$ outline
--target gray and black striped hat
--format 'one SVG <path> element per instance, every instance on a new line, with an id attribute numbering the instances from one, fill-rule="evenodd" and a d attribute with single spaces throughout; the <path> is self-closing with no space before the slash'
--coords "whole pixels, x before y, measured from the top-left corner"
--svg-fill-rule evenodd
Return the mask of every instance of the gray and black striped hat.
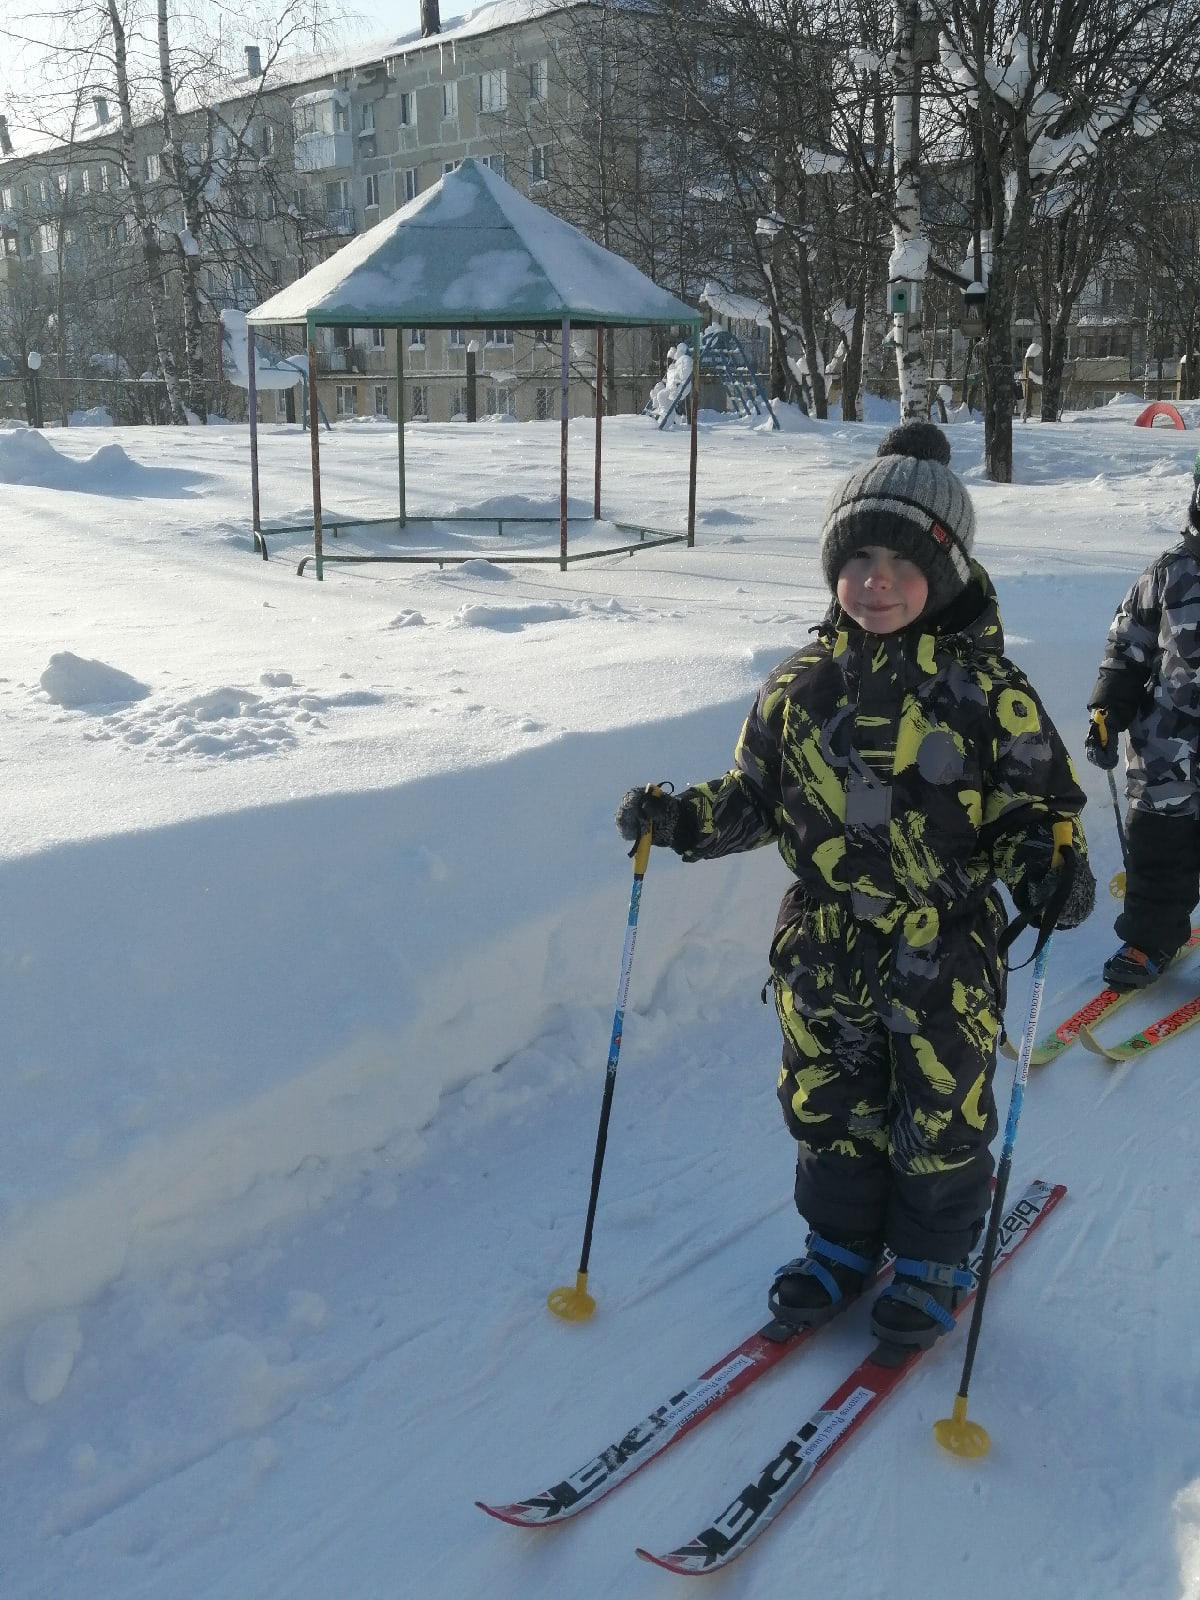
<path id="1" fill-rule="evenodd" d="M 965 486 L 949 466 L 951 449 L 943 431 L 930 422 L 912 421 L 891 430 L 881 442 L 875 459 L 851 475 L 829 500 L 821 535 L 822 571 L 833 590 L 846 559 L 865 545 L 881 545 L 914 562 L 927 579 L 929 594 L 923 616 L 938 613 L 966 588 L 970 573 L 969 556 L 975 537 L 975 511 Z"/>

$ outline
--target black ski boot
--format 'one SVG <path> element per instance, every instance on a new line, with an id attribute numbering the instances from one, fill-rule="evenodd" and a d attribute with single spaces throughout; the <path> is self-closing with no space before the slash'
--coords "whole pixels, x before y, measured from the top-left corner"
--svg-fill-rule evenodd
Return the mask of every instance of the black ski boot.
<path id="1" fill-rule="evenodd" d="M 1104 982 L 1115 989 L 1138 989 L 1147 987 L 1156 981 L 1178 952 L 1173 949 L 1153 947 L 1144 950 L 1126 942 L 1103 966 Z"/>
<path id="2" fill-rule="evenodd" d="M 777 1320 L 794 1328 L 818 1327 L 829 1320 L 861 1294 L 877 1263 L 881 1247 L 873 1241 L 857 1240 L 840 1243 L 825 1238 L 814 1232 L 809 1234 L 806 1256 L 790 1261 L 778 1269 L 768 1297 L 769 1310 Z"/>
<path id="3" fill-rule="evenodd" d="M 962 1266 L 898 1257 L 894 1263 L 894 1278 L 883 1290 L 872 1308 L 871 1319 L 872 1331 L 885 1348 L 879 1353 L 885 1356 L 890 1353 L 897 1364 L 913 1351 L 928 1349 L 946 1332 L 954 1326 L 953 1312 L 964 1292 L 974 1285 L 974 1275 Z"/>

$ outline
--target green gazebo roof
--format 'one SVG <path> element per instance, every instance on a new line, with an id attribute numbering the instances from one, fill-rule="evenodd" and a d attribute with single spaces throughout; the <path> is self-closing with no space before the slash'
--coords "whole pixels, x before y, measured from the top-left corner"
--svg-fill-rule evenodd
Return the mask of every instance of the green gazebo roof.
<path id="1" fill-rule="evenodd" d="M 656 284 L 631 264 L 527 198 L 485 166 L 469 158 L 436 185 L 249 313 L 250 325 L 470 327 L 556 325 L 567 319 L 573 327 L 673 325 L 699 326 L 702 314 Z"/>

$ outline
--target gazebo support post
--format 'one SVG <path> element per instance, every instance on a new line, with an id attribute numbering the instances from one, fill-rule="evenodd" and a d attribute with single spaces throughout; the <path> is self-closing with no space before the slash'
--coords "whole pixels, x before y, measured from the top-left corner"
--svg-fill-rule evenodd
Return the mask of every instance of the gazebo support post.
<path id="1" fill-rule="evenodd" d="M 308 330 L 308 367 L 310 426 L 310 446 L 312 469 L 313 495 L 314 551 L 316 577 L 319 582 L 323 579 L 323 552 L 319 441 L 319 402 L 317 386 L 317 373 L 315 331 L 310 323 Z"/>
<path id="2" fill-rule="evenodd" d="M 604 373 L 603 355 L 604 347 L 604 327 L 597 327 L 596 334 L 595 378 L 595 463 L 593 519 L 599 521 L 601 513 L 601 470 L 602 448 L 603 387 Z"/>
<path id="3" fill-rule="evenodd" d="M 560 383 L 560 570 L 566 572 L 568 565 L 567 553 L 568 547 L 567 519 L 568 515 L 568 417 L 570 332 L 570 318 L 564 318 L 561 327 L 562 341 Z"/>
<path id="4" fill-rule="evenodd" d="M 255 360 L 255 335 L 252 327 L 247 326 L 248 393 L 248 416 L 249 422 L 253 536 L 254 544 L 261 549 L 263 561 L 268 560 L 268 555 L 265 540 L 262 536 L 260 508 L 260 487 L 258 453 L 256 369 Z"/>
<path id="5" fill-rule="evenodd" d="M 403 328 L 396 328 L 397 346 L 397 400 L 399 525 L 402 530 L 406 525 L 406 487 L 405 464 L 404 415 L 404 396 Z"/>
<path id="6" fill-rule="evenodd" d="M 700 391 L 700 364 L 701 330 L 698 322 L 693 325 L 692 348 L 692 364 L 689 486 L 687 532 L 687 547 L 693 548 L 695 543 L 696 490 L 698 445 L 698 418 Z"/>

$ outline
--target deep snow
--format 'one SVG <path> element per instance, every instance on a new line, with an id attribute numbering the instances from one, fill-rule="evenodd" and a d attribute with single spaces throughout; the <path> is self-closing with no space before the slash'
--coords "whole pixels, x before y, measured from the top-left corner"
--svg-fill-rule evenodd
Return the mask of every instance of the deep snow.
<path id="1" fill-rule="evenodd" d="M 483 540 L 466 566 L 295 568 L 304 540 L 276 539 L 267 564 L 250 552 L 248 438 L 242 429 L 0 431 L 7 515 L 0 679 L 5 816 L 0 855 L 0 989 L 7 1069 L 0 1169 L 0 1556 L 5 1600 L 273 1600 L 661 1595 L 679 1582 L 632 1559 L 637 1542 L 666 1547 L 695 1533 L 842 1374 L 862 1318 L 828 1334 L 595 1510 L 553 1534 L 510 1531 L 473 1508 L 555 1482 L 760 1321 L 769 1272 L 803 1237 L 790 1201 L 792 1149 L 775 1107 L 776 1023 L 757 997 L 783 869 L 771 854 L 694 868 L 656 852 L 647 873 L 590 1276 L 597 1317 L 571 1327 L 545 1311 L 547 1291 L 575 1280 L 631 878 L 611 812 L 629 783 L 721 772 L 757 683 L 823 613 L 816 536 L 825 495 L 878 442 L 883 426 L 794 423 L 783 434 L 707 419 L 701 429 L 698 543 L 571 566 L 502 566 L 503 551 L 545 546 L 544 530 Z M 838 1596 L 1189 1600 L 1200 1595 L 1200 1468 L 1195 1137 L 1200 1101 L 1193 1035 L 1119 1070 L 1076 1050 L 1032 1079 L 1018 1135 L 1014 1184 L 1036 1173 L 1068 1184 L 1068 1199 L 988 1302 L 970 1406 L 994 1440 L 990 1458 L 967 1466 L 938 1451 L 929 1424 L 948 1411 L 961 1369 L 962 1335 L 925 1363 L 896 1401 L 717 1586 L 759 1600 L 801 1590 Z M 1087 697 L 1110 616 L 1126 585 L 1180 524 L 1197 434 L 1133 428 L 1130 402 L 1051 426 L 1017 427 L 1015 485 L 983 480 L 979 426 L 952 428 L 955 462 L 977 497 L 980 556 L 998 583 L 1012 655 L 1029 671 L 1080 759 Z M 410 508 L 556 506 L 557 426 L 414 427 L 408 437 Z M 605 515 L 682 526 L 688 436 L 628 417 L 605 426 Z M 384 513 L 395 489 L 394 433 L 345 425 L 322 437 L 326 510 Z M 1112 942 L 1112 899 L 1054 945 L 1045 1020 L 1085 997 Z M 264 429 L 264 505 L 280 521 L 306 513 L 308 448 L 301 431 Z M 1121 864 L 1105 778 L 1079 761 L 1100 882 Z M 572 426 L 572 498 L 591 501 L 591 424 Z M 1123 1017 L 1132 1027 L 1200 976 L 1183 969 Z M 462 534 L 445 524 L 405 536 L 462 554 Z M 1029 970 L 1013 978 L 1010 1026 L 1024 1017 Z"/>

